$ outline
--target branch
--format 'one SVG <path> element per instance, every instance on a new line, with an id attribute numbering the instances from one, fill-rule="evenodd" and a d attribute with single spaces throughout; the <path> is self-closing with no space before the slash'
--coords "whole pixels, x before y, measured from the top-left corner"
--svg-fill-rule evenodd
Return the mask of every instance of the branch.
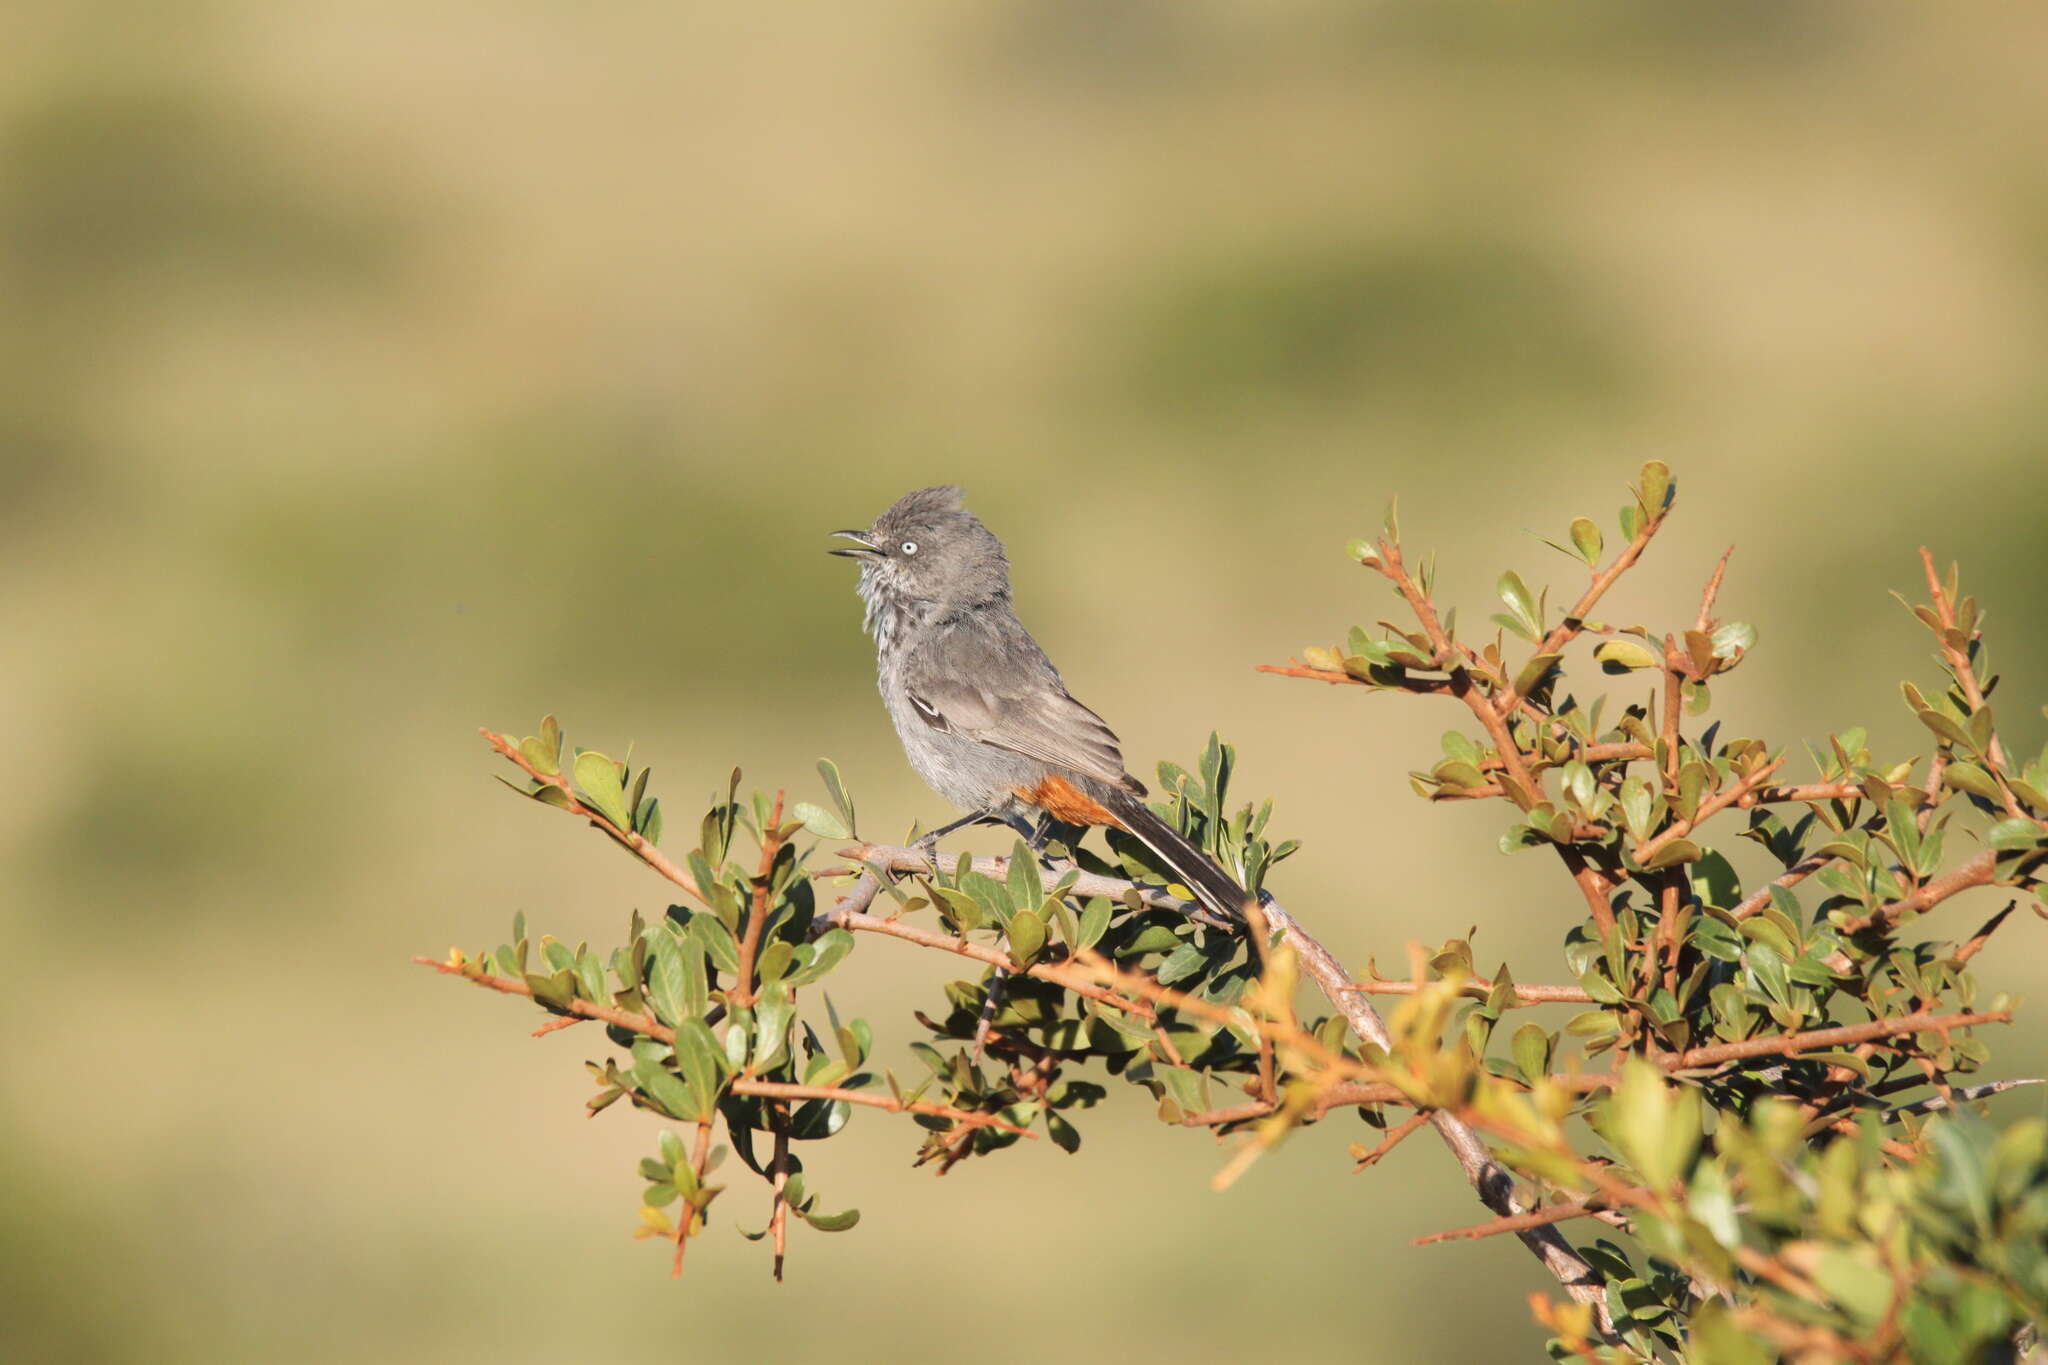
<path id="1" fill-rule="evenodd" d="M 1285 943 L 1294 950 L 1303 969 L 1340 1013 L 1360 1040 L 1388 1051 L 1392 1040 L 1382 1017 L 1363 994 L 1350 989 L 1355 979 L 1332 954 L 1277 903 L 1267 899 L 1264 908 L 1269 921 L 1281 931 Z M 1526 1211 L 1518 1198 L 1512 1176 L 1497 1163 L 1469 1125 L 1453 1114 L 1438 1109 L 1429 1118 L 1485 1205 L 1500 1215 L 1513 1215 Z M 1517 1234 L 1575 1300 L 1592 1305 L 1602 1321 L 1606 1322 L 1605 1287 L 1566 1239 L 1552 1229 L 1545 1227 L 1524 1230 Z"/>
<path id="2" fill-rule="evenodd" d="M 1146 908 L 1161 909 L 1228 928 L 1197 902 L 1179 900 L 1158 887 L 1082 871 L 1070 888 L 1074 894 L 1086 897 L 1101 896 L 1118 901 L 1135 891 Z M 936 855 L 929 857 L 917 847 L 860 844 L 839 850 L 841 855 L 890 872 L 928 875 L 934 872 Z M 1006 876 L 1009 860 L 1005 857 L 977 857 L 971 864 L 972 870 L 1000 881 Z M 1046 866 L 1061 876 L 1075 865 L 1067 860 L 1047 860 Z M 818 878 L 844 874 L 848 869 L 830 869 L 811 874 Z"/>
<path id="3" fill-rule="evenodd" d="M 1830 856 L 1813 855 L 1802 859 L 1789 867 L 1775 879 L 1746 898 L 1730 912 L 1738 920 L 1749 918 L 1773 903 L 1772 888 L 1792 888 L 1835 860 Z"/>
<path id="4" fill-rule="evenodd" d="M 1695 628 L 1696 632 L 1707 633 L 1713 622 L 1712 610 L 1721 587 L 1727 566 L 1735 548 L 1732 544 L 1720 558 L 1704 590 Z"/>
<path id="5" fill-rule="evenodd" d="M 1514 998 L 1509 1007 L 1519 1007 L 1550 1003 L 1594 1003 L 1593 997 L 1582 988 L 1552 985 L 1512 986 Z M 1414 995 L 1422 984 L 1411 980 L 1377 980 L 1353 983 L 1345 989 L 1376 995 Z M 1474 977 L 1462 983 L 1461 994 L 1469 998 L 1484 1000 L 1490 996 L 1495 984 L 1487 979 Z"/>
<path id="6" fill-rule="evenodd" d="M 1479 1224 L 1422 1235 L 1411 1239 L 1411 1245 L 1421 1246 L 1462 1239 L 1478 1239 L 1510 1232 L 1519 1232 L 1581 1217 L 1597 1216 L 1612 1209 L 1612 1201 L 1603 1196 L 1543 1208 Z"/>
<path id="7" fill-rule="evenodd" d="M 1648 840 L 1638 845 L 1632 855 L 1637 864 L 1645 863 L 1672 841 L 1688 834 L 1725 808 L 1736 803 L 1756 789 L 1786 762 L 1786 758 L 1781 755 L 1701 802 L 1692 818 L 1678 821 Z"/>
<path id="8" fill-rule="evenodd" d="M 945 1118 L 975 1127 L 991 1127 L 1027 1138 L 1037 1139 L 1037 1134 L 989 1115 L 929 1102 L 900 1100 L 890 1095 L 844 1089 L 840 1087 L 777 1082 L 738 1078 L 729 1087 L 735 1093 L 781 1099 L 821 1099 L 850 1103 L 897 1113 L 914 1113 Z"/>
<path id="9" fill-rule="evenodd" d="M 685 1201 L 679 1211 L 679 1218 L 675 1238 L 676 1247 L 672 1267 L 672 1278 L 681 1278 L 689 1237 L 703 1211 L 693 1203 Z M 714 1125 L 709 1119 L 698 1122 L 691 1164 L 697 1185 L 701 1189 L 708 1172 L 711 1139 Z"/>
<path id="10" fill-rule="evenodd" d="M 1986 849 L 1954 870 L 1925 884 L 1900 900 L 1878 907 L 1869 914 L 1846 921 L 1841 926 L 1844 931 L 1853 934 L 1875 927 L 1889 928 L 1905 915 L 1927 910 L 1962 891 L 1993 882 L 1996 878 L 1996 850 Z"/>
<path id="11" fill-rule="evenodd" d="M 751 910 L 740 945 L 734 988 L 735 1004 L 750 1007 L 757 1001 L 753 988 L 755 963 L 767 920 L 771 871 L 785 840 L 780 829 L 785 792 L 778 790 L 767 828 L 763 830 L 759 869 L 754 880 Z"/>
<path id="12" fill-rule="evenodd" d="M 1354 986 L 1353 975 L 1270 896 L 1264 900 L 1264 912 L 1309 975 L 1362 1041 L 1386 1050 L 1392 1041 L 1382 1017 Z M 1522 1212 L 1510 1174 L 1495 1161 L 1470 1126 L 1452 1114 L 1437 1110 L 1429 1118 L 1485 1204 L 1501 1215 Z M 853 910 L 849 897 L 814 920 L 814 925 L 880 933 L 1015 971 L 1014 964 L 1003 955 L 953 936 L 938 934 Z M 1601 1307 L 1605 1289 L 1564 1238 L 1547 1229 L 1530 1229 L 1520 1236 L 1575 1299 Z M 1150 1007 L 1102 989 L 1091 982 L 1076 982 L 1068 970 L 1057 964 L 1037 963 L 1024 971 L 1093 999 L 1149 1017 Z M 891 870 L 926 871 L 933 863 L 917 850 L 863 844 L 845 852 Z M 1119 898 L 1136 889 L 1152 905 L 1151 893 L 1131 882 L 1084 873 L 1072 888 L 1076 894 Z M 1402 1099 L 1395 1087 L 1372 1087 L 1374 1099 L 1350 1098 L 1368 1087 L 1332 1086 L 1318 1102 L 1321 1107 Z M 1008 859 L 976 859 L 974 868 L 1000 880 L 1007 875 Z M 1262 1101 L 1242 1115 L 1251 1119 L 1274 1111 Z M 1163 897 L 1166 907 L 1185 910 L 1185 903 Z"/>
<path id="13" fill-rule="evenodd" d="M 1255 671 L 1331 683 L 1388 688 L 1426 695 L 1450 695 L 1453 689 L 1446 680 L 1404 676 L 1397 682 L 1382 684 L 1357 678 L 1345 672 L 1314 668 L 1291 659 L 1288 665 L 1256 665 Z"/>
<path id="14" fill-rule="evenodd" d="M 1664 522 L 1672 505 L 1668 503 L 1652 512 L 1647 511 L 1643 524 L 1630 542 L 1607 568 L 1596 574 L 1586 590 L 1567 612 L 1562 620 L 1536 647 L 1535 654 L 1558 653 L 1583 630 L 1585 619 L 1614 582 L 1634 565 Z M 1520 700 L 1510 685 L 1494 703 L 1497 714 L 1504 716 Z M 1717 568 L 1713 582 L 1717 587 L 1721 572 Z"/>
<path id="15" fill-rule="evenodd" d="M 1851 1025 L 1704 1046 L 1651 1059 L 1667 1070 L 1686 1070 L 1763 1056 L 1795 1054 L 1805 1050 L 1843 1048 L 1875 1039 L 1918 1032 L 1947 1032 L 1952 1029 L 2012 1021 L 2010 1009 L 1942 1016 L 1927 1011 Z"/>
<path id="16" fill-rule="evenodd" d="M 1351 1150 L 1358 1163 L 1354 1168 L 1353 1174 L 1361 1172 L 1380 1161 L 1402 1141 L 1427 1121 L 1430 1115 L 1425 1111 L 1419 1111 L 1388 1131 L 1387 1136 L 1373 1149 L 1360 1153 L 1360 1144 L 1354 1144 Z"/>
<path id="17" fill-rule="evenodd" d="M 1949 643 L 1948 632 L 1958 628 L 1955 604 L 1949 600 L 1940 580 L 1931 553 L 1922 546 L 1920 552 L 1933 604 L 1943 629 L 1935 633 L 1939 647 L 1973 713 L 1983 708 L 1985 699 L 1967 649 L 1957 649 Z M 1985 750 L 1987 764 L 2001 790 L 2009 813 L 2020 818 L 2032 818 L 2018 803 L 2004 777 L 2006 757 L 1995 730 L 1989 737 Z"/>
<path id="18" fill-rule="evenodd" d="M 583 804 L 576 796 L 567 773 L 547 774 L 537 769 L 519 748 L 517 742 L 503 734 L 480 728 L 480 733 L 495 751 L 509 760 L 535 780 L 562 793 L 564 800 L 557 808 L 583 817 L 656 871 L 700 901 L 706 898 L 689 873 L 662 854 L 656 846 L 635 831 L 620 829 L 597 811 Z"/>
<path id="19" fill-rule="evenodd" d="M 1028 1137 L 1038 1136 L 991 1116 L 926 1102 L 903 1101 L 892 1096 L 828 1086 L 804 1085 L 738 1077 L 727 1084 L 730 1093 L 784 1099 L 826 1099 L 894 1112 L 911 1112 L 946 1118 L 974 1126 L 990 1126 Z M 578 998 L 571 1000 L 563 1012 L 608 1023 L 672 1044 L 675 1031 L 652 1017 L 597 1004 Z M 532 989 L 525 982 L 494 975 L 468 962 L 415 957 L 414 962 L 505 994 L 532 997 Z"/>
<path id="20" fill-rule="evenodd" d="M 925 947 L 968 957 L 990 966 L 1052 982 L 1077 995 L 1150 1019 L 1154 1012 L 1140 1001 L 1133 1001 L 1096 985 L 1083 973 L 1062 963 L 1036 963 L 1021 969 L 1009 956 L 953 935 L 943 934 L 854 910 L 848 904 L 849 896 L 813 921 L 814 929 L 838 927 L 851 931 L 880 933 Z"/>

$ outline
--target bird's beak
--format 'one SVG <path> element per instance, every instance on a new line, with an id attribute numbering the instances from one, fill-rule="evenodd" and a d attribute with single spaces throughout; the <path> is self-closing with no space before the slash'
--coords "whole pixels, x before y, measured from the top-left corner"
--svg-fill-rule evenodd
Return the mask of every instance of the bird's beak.
<path id="1" fill-rule="evenodd" d="M 858 530 L 839 530 L 831 533 L 833 536 L 846 538 L 857 542 L 853 546 L 828 549 L 829 554 L 848 557 L 880 556 L 881 550 L 871 542 L 867 532 Z"/>

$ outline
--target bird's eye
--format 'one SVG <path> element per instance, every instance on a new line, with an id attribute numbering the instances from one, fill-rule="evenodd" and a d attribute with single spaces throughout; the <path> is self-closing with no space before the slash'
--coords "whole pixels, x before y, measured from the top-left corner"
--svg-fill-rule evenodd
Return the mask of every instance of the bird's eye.
<path id="1" fill-rule="evenodd" d="M 905 555 L 915 555 L 919 549 L 918 542 L 907 540 L 901 543 L 900 548 L 901 552 Z"/>

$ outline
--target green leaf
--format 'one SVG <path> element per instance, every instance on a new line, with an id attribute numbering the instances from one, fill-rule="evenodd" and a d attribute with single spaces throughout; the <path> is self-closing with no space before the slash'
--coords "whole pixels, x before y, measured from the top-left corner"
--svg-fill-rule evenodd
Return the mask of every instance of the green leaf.
<path id="1" fill-rule="evenodd" d="M 1713 630 L 1711 637 L 1713 657 L 1724 659 L 1731 659 L 1739 652 L 1746 652 L 1755 646 L 1756 634 L 1754 626 L 1741 622 L 1728 622 Z"/>
<path id="2" fill-rule="evenodd" d="M 1531 656 L 1515 675 L 1512 685 L 1516 693 L 1526 696 L 1536 689 L 1555 667 L 1562 656 L 1556 652 L 1542 652 Z"/>
<path id="3" fill-rule="evenodd" d="M 1081 1135 L 1074 1125 L 1058 1113 L 1048 1109 L 1045 1114 L 1048 1135 L 1056 1147 L 1070 1154 L 1077 1151 L 1081 1144 Z"/>
<path id="4" fill-rule="evenodd" d="M 1950 717 L 1937 710 L 1930 708 L 1916 713 L 1919 720 L 1939 738 L 1950 744 L 1971 749 L 1975 748 L 1963 727 Z"/>
<path id="5" fill-rule="evenodd" d="M 1156 973 L 1156 978 L 1160 985 L 1171 985 L 1197 973 L 1206 965 L 1206 957 L 1199 947 L 1191 943 L 1183 943 L 1172 951 L 1160 964 Z"/>
<path id="6" fill-rule="evenodd" d="M 542 737 L 527 737 L 521 741 L 519 748 L 520 752 L 536 770 L 549 776 L 559 775 L 559 765 L 554 753 Z"/>
<path id="7" fill-rule="evenodd" d="M 1595 522 L 1589 518 L 1581 516 L 1573 520 L 1569 529 L 1570 538 L 1580 557 L 1590 567 L 1597 563 L 1603 548 L 1603 536 Z"/>
<path id="8" fill-rule="evenodd" d="M 698 1113 L 678 1116 L 701 1120 L 710 1117 L 727 1073 L 726 1058 L 721 1044 L 704 1020 L 693 1017 L 682 1021 L 676 1028 L 674 1051 L 684 1077 L 701 1107 Z"/>
<path id="9" fill-rule="evenodd" d="M 777 982 L 766 986 L 755 1005 L 756 1020 L 755 1041 L 753 1058 L 755 1067 L 762 1070 L 771 1069 L 787 1046 L 789 1029 L 795 1014 L 795 1005 L 786 983 Z"/>
<path id="10" fill-rule="evenodd" d="M 1077 942 L 1073 945 L 1076 952 L 1091 948 L 1100 940 L 1107 929 L 1114 913 L 1114 905 L 1105 897 L 1093 897 L 1087 904 L 1080 918 Z"/>
<path id="11" fill-rule="evenodd" d="M 791 810 L 791 815 L 809 830 L 825 839 L 844 839 L 850 837 L 851 831 L 838 813 L 809 802 L 796 802 Z"/>
<path id="12" fill-rule="evenodd" d="M 634 1045 L 632 1075 L 637 1087 L 643 1095 L 673 1117 L 686 1120 L 699 1119 L 702 1112 L 697 1098 L 686 1083 L 665 1068 L 663 1061 L 669 1050 L 653 1040 L 642 1040 Z"/>
<path id="13" fill-rule="evenodd" d="M 777 982 L 787 975 L 794 962 L 794 949 L 786 939 L 776 938 L 771 941 L 760 951 L 755 964 L 756 975 L 762 984 Z"/>
<path id="14" fill-rule="evenodd" d="M 1045 922 L 1036 911 L 1027 909 L 1016 912 L 1011 918 L 1008 929 L 1008 940 L 1011 957 L 1022 967 L 1029 967 L 1044 948 L 1046 940 Z"/>
<path id="15" fill-rule="evenodd" d="M 704 949 L 711 962 L 726 973 L 736 973 L 738 969 L 738 946 L 729 927 L 714 915 L 699 913 L 691 917 L 686 929 Z"/>
<path id="16" fill-rule="evenodd" d="M 611 758 L 594 751 L 587 751 L 577 756 L 574 767 L 575 781 L 582 799 L 614 826 L 622 830 L 629 828 L 630 820 L 618 766 Z"/>
<path id="17" fill-rule="evenodd" d="M 837 810 L 849 830 L 857 829 L 854 804 L 842 781 L 840 773 L 835 763 L 828 758 L 819 758 L 817 769 Z"/>
<path id="18" fill-rule="evenodd" d="M 1501 599 L 1508 607 L 1518 625 L 1518 632 L 1533 640 L 1541 637 L 1541 628 L 1535 598 L 1516 573 L 1509 571 L 1502 574 L 1497 584 L 1497 590 Z"/>
<path id="19" fill-rule="evenodd" d="M 788 978 L 792 985 L 806 985 L 814 983 L 833 969 L 854 947 L 854 936 L 847 930 L 835 928 L 822 935 L 812 946 L 812 956 L 808 962 Z"/>
<path id="20" fill-rule="evenodd" d="M 1943 771 L 1943 783 L 1953 789 L 1994 801 L 2001 799 L 2002 793 L 1988 771 L 1978 765 L 1962 761 L 1957 761 L 1948 765 Z"/>
<path id="21" fill-rule="evenodd" d="M 1018 907 L 1036 907 L 1044 901 L 1045 893 L 1035 852 L 1021 839 L 1015 842 L 1010 859 L 1006 884 L 1010 893 L 1012 904 Z"/>
<path id="22" fill-rule="evenodd" d="M 525 973 L 525 980 L 537 1001 L 560 1010 L 566 1010 L 576 997 L 577 981 L 573 970 L 566 967 L 551 974 Z"/>
<path id="23" fill-rule="evenodd" d="M 2048 833 L 2037 822 L 2027 819 L 2016 817 L 1999 822 L 1988 832 L 1987 841 L 1993 849 L 2005 851 L 2028 851 L 2048 840 Z"/>
<path id="24" fill-rule="evenodd" d="M 1644 507 L 1653 516 L 1665 508 L 1673 499 L 1676 488 L 1669 468 L 1663 461 L 1651 460 L 1643 466 L 1640 475 L 1640 490 Z"/>
<path id="25" fill-rule="evenodd" d="M 1893 1294 L 1893 1278 L 1876 1262 L 1874 1248 L 1865 1247 L 1853 1249 L 1828 1244 L 1820 1250 L 1813 1276 L 1819 1287 L 1866 1330 L 1883 1319 L 1891 1305 Z"/>
<path id="26" fill-rule="evenodd" d="M 964 935 L 980 927 L 985 921 L 984 911 L 975 897 L 960 889 L 933 884 L 931 889 L 937 897 L 941 915 L 951 923 L 957 933 Z"/>
<path id="27" fill-rule="evenodd" d="M 1640 840 L 1648 837 L 1652 819 L 1654 796 L 1651 788 L 1642 777 L 1631 775 L 1623 783 L 1619 793 L 1619 799 L 1624 821 L 1631 835 Z"/>
<path id="28" fill-rule="evenodd" d="M 1533 1082 L 1547 1074 L 1556 1039 L 1554 1035 L 1535 1023 L 1525 1023 L 1518 1028 L 1511 1041 L 1511 1052 L 1526 1081 Z"/>
<path id="29" fill-rule="evenodd" d="M 850 1208 L 840 1213 L 834 1214 L 813 1214 L 803 1210 L 798 1210 L 799 1216 L 816 1230 L 823 1232 L 838 1232 L 848 1230 L 856 1226 L 860 1219 L 860 1211 L 856 1208 Z"/>
<path id="30" fill-rule="evenodd" d="M 1642 864 L 1645 870 L 1658 870 L 1700 858 L 1703 854 L 1700 846 L 1688 839 L 1681 838 L 1672 840 L 1661 848 L 1646 862 Z"/>
<path id="31" fill-rule="evenodd" d="M 1703 905 L 1728 909 L 1737 905 L 1742 897 L 1739 877 L 1731 863 L 1721 854 L 1708 849 L 1696 862 L 1689 874 L 1692 889 Z"/>
<path id="32" fill-rule="evenodd" d="M 1594 650 L 1594 658 L 1607 673 L 1618 673 L 1641 669 L 1661 667 L 1662 657 L 1640 641 L 1630 638 L 1616 638 L 1605 641 Z"/>
<path id="33" fill-rule="evenodd" d="M 1594 1038 L 1613 1035 L 1619 1032 L 1619 1018 L 1613 1011 L 1601 1009 L 1580 1012 L 1565 1023 L 1565 1031 L 1577 1037 Z"/>

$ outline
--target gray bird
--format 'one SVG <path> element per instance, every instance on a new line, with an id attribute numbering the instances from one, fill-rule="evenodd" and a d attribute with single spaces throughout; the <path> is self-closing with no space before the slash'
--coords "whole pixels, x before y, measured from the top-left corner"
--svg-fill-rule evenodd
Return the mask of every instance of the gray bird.
<path id="1" fill-rule="evenodd" d="M 1138 839 L 1215 914 L 1241 922 L 1247 894 L 1237 882 L 1144 804 L 1145 787 L 1125 771 L 1117 738 L 1101 718 L 1069 693 L 1055 667 L 1013 612 L 1007 559 L 1002 544 L 963 504 L 961 489 L 943 485 L 906 494 L 865 529 L 833 532 L 855 543 L 829 552 L 858 559 L 866 628 L 876 639 L 880 691 L 911 765 L 933 790 L 968 813 L 938 834 L 981 820 L 1002 821 L 1043 840 L 1026 817 L 1034 811 L 1073 826 L 1115 826 Z"/>

